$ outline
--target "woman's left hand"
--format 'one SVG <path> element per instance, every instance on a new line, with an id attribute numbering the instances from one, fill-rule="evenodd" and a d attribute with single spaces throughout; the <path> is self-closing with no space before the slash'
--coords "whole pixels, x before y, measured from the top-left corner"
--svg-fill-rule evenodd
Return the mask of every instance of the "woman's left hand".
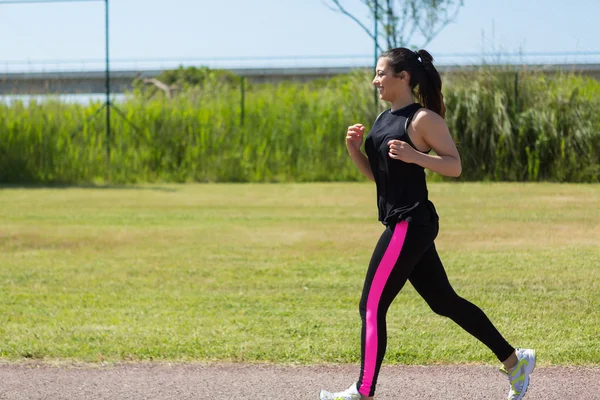
<path id="1" fill-rule="evenodd" d="M 415 149 L 407 143 L 403 141 L 397 140 L 391 140 L 388 142 L 389 150 L 388 155 L 389 153 L 390 158 L 403 161 L 407 163 L 414 163 L 415 157 L 417 153 Z"/>

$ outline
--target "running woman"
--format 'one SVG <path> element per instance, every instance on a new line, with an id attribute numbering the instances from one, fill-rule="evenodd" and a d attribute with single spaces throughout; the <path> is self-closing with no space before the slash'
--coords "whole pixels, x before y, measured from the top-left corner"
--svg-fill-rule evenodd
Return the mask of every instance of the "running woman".
<path id="1" fill-rule="evenodd" d="M 362 173 L 376 183 L 379 218 L 385 228 L 376 246 L 367 271 L 359 307 L 362 322 L 361 341 L 361 367 L 358 380 L 345 391 L 333 393 L 323 390 L 320 394 L 320 400 L 353 400 L 373 398 L 381 365 L 386 351 L 386 313 L 394 299 L 408 280 L 436 314 L 450 318 L 489 348 L 503 365 L 501 370 L 508 378 L 510 385 L 508 400 L 522 399 L 526 392 L 536 359 L 534 350 L 513 348 L 503 337 L 480 308 L 457 295 L 450 284 L 433 242 L 438 234 L 438 216 L 434 206 L 428 198 L 425 168 L 445 176 L 458 177 L 461 173 L 460 157 L 444 119 L 445 115 L 441 78 L 433 63 L 433 57 L 425 50 L 413 51 L 406 48 L 395 48 L 382 54 L 378 61 L 373 82 L 382 100 L 391 103 L 391 108 L 379 115 L 365 141 L 365 154 L 360 151 L 366 127 L 358 124 L 349 127 L 346 136 L 346 145 L 352 159 Z M 436 155 L 428 154 L 432 149 Z"/>

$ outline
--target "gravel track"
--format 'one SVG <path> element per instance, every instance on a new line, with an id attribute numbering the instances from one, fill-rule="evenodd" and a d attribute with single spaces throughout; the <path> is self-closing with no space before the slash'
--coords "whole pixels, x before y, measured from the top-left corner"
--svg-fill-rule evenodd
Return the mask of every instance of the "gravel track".
<path id="1" fill-rule="evenodd" d="M 218 400 L 233 399 L 289 399 L 293 400 L 318 399 L 319 389 L 341 390 L 349 386 L 356 377 L 359 366 L 348 365 L 288 366 L 264 364 L 178 364 L 161 363 L 101 365 L 18 363 L 0 364 L 0 400 L 46 399 L 50 400 L 101 399 L 159 399 L 163 400 L 208 399 Z M 388 366 L 384 365 L 381 371 L 376 399 L 381 400 L 418 399 L 441 400 L 472 399 L 504 399 L 508 388 L 507 380 L 498 372 L 497 368 L 489 366 Z M 600 400 L 600 368 L 584 367 L 537 367 L 525 400 L 545 399 Z"/>

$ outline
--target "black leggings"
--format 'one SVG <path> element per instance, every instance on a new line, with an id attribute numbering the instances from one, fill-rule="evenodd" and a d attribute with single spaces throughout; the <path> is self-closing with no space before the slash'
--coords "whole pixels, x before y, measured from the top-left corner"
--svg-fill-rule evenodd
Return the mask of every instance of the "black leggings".
<path id="1" fill-rule="evenodd" d="M 435 248 L 434 241 L 438 232 L 438 224 L 427 226 L 402 221 L 395 225 L 387 227 L 377 244 L 367 272 L 360 303 L 360 313 L 362 321 L 361 344 L 361 370 L 357 386 L 360 393 L 366 396 L 374 395 L 378 375 L 385 354 L 387 341 L 386 326 L 386 312 L 393 301 L 408 279 L 435 313 L 448 317 L 492 350 L 501 362 L 505 360 L 515 351 L 497 330 L 481 309 L 457 295 L 451 286 Z"/>

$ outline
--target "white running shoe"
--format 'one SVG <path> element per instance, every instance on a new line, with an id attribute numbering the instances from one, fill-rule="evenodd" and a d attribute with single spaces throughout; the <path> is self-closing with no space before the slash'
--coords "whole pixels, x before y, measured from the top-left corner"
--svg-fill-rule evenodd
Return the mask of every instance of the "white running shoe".
<path id="1" fill-rule="evenodd" d="M 320 400 L 360 400 L 361 396 L 356 387 L 356 382 L 351 387 L 346 390 L 342 392 L 331 393 L 325 390 L 321 390 L 320 395 Z"/>
<path id="2" fill-rule="evenodd" d="M 516 353 L 518 361 L 516 365 L 510 372 L 505 369 L 505 367 L 500 368 L 501 372 L 508 376 L 510 384 L 510 388 L 507 399 L 510 400 L 521 400 L 525 395 L 529 385 L 530 375 L 534 371 L 536 360 L 536 355 L 534 350 L 528 349 L 516 349 Z"/>

